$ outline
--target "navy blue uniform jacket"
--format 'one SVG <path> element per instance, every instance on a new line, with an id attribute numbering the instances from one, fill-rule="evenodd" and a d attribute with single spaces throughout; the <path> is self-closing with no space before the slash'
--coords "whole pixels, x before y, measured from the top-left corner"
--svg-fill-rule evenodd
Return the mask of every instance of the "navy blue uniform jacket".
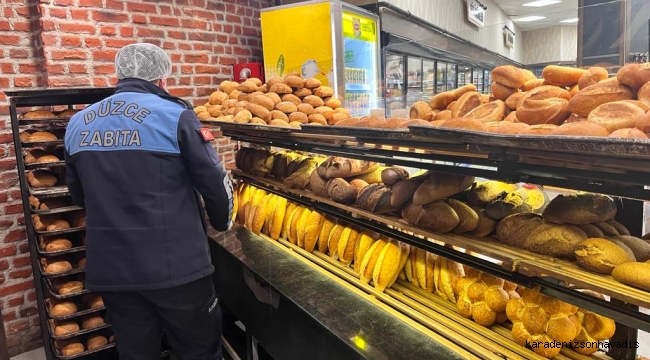
<path id="1" fill-rule="evenodd" d="M 214 271 L 210 257 L 203 206 L 199 194 L 203 197 L 210 223 L 216 230 L 225 231 L 230 225 L 232 206 L 232 185 L 208 139 L 200 131 L 202 127 L 189 104 L 172 96 L 152 83 L 136 79 L 123 79 L 118 82 L 115 94 L 84 109 L 71 118 L 65 134 L 65 153 L 67 182 L 74 202 L 86 209 L 86 287 L 94 291 L 134 291 L 169 288 L 185 284 L 206 276 Z"/>

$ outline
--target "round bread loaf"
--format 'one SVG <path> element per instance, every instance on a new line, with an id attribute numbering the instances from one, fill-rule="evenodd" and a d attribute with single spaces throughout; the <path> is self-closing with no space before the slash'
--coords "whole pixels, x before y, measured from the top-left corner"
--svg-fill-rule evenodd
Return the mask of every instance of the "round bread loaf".
<path id="1" fill-rule="evenodd" d="M 39 158 L 40 158 L 46 155 L 45 151 L 41 149 L 30 149 L 25 155 L 25 162 L 26 164 L 30 164 L 37 163 Z"/>
<path id="2" fill-rule="evenodd" d="M 544 100 L 554 98 L 559 98 L 567 100 L 567 101 L 571 99 L 571 96 L 569 92 L 561 87 L 548 85 L 544 85 L 535 88 L 527 92 L 523 99 L 521 100 L 520 105 L 525 100 Z"/>
<path id="3" fill-rule="evenodd" d="M 617 281 L 627 285 L 641 289 L 646 291 L 650 291 L 650 263 L 646 262 L 629 262 L 616 266 L 612 272 L 612 277 Z"/>
<path id="4" fill-rule="evenodd" d="M 608 240 L 600 238 L 590 238 L 576 244 L 574 252 L 577 262 L 586 269 L 597 273 L 610 274 L 616 266 L 624 263 L 636 261 L 633 252 L 626 246 L 620 243 L 620 245 Z"/>
<path id="5" fill-rule="evenodd" d="M 283 83 L 293 88 L 303 88 L 305 84 L 305 80 L 298 76 L 292 75 L 290 75 L 285 77 Z"/>
<path id="6" fill-rule="evenodd" d="M 279 94 L 291 94 L 293 93 L 293 89 L 289 86 L 285 84 L 281 83 L 275 83 L 269 88 L 269 92 L 271 92 Z"/>
<path id="7" fill-rule="evenodd" d="M 517 92 L 518 92 L 518 89 L 508 87 L 497 82 L 493 82 L 491 85 L 491 92 L 494 97 L 499 100 L 505 101 L 508 97 Z"/>
<path id="8" fill-rule="evenodd" d="M 579 81 L 583 74 L 585 74 L 585 70 L 576 68 L 559 66 L 555 65 L 550 65 L 543 68 L 542 76 L 546 82 L 553 85 L 564 86 L 571 86 L 579 83 Z"/>
<path id="9" fill-rule="evenodd" d="M 66 239 L 57 239 L 49 241 L 48 241 L 45 246 L 45 251 L 50 252 L 66 250 L 72 248 L 72 244 L 70 240 Z"/>
<path id="10" fill-rule="evenodd" d="M 273 101 L 274 105 L 276 105 L 283 101 L 282 100 L 278 94 L 269 92 L 263 95 Z"/>
<path id="11" fill-rule="evenodd" d="M 295 90 L 293 94 L 294 95 L 301 99 L 302 99 L 307 96 L 311 95 L 314 93 L 309 89 L 305 88 L 301 88 L 296 90 Z"/>
<path id="12" fill-rule="evenodd" d="M 430 115 L 432 110 L 430 106 L 426 102 L 422 101 L 417 101 L 410 107 L 409 115 L 411 119 L 422 119 L 430 121 L 432 120 Z"/>
<path id="13" fill-rule="evenodd" d="M 624 66 L 618 71 L 617 75 L 618 81 L 622 84 L 629 86 L 636 91 L 642 87 L 642 86 L 650 81 L 650 63 L 644 63 L 640 64 L 636 63 L 632 63 Z"/>
<path id="14" fill-rule="evenodd" d="M 84 286 L 82 282 L 78 281 L 67 281 L 56 286 L 56 289 L 59 295 L 66 295 L 75 293 L 80 292 L 84 289 Z"/>
<path id="15" fill-rule="evenodd" d="M 85 350 L 83 344 L 76 342 L 75 343 L 71 343 L 66 345 L 61 348 L 61 353 L 62 355 L 67 357 L 79 354 L 84 352 Z"/>
<path id="16" fill-rule="evenodd" d="M 600 82 L 608 78 L 609 75 L 607 70 L 601 67 L 592 67 L 580 77 L 578 84 L 579 89 L 583 89 L 587 87 Z"/>
<path id="17" fill-rule="evenodd" d="M 452 118 L 459 118 L 464 116 L 471 111 L 476 108 L 480 106 L 483 102 L 481 94 L 477 92 L 469 92 L 464 94 L 458 99 L 456 103 L 451 110 L 452 114 Z"/>
<path id="18" fill-rule="evenodd" d="M 634 99 L 635 93 L 628 87 L 617 82 L 605 81 L 593 85 L 581 90 L 581 91 L 570 99 L 568 110 L 571 112 L 583 116 L 587 116 L 595 109 L 599 106 L 606 103 L 623 100 L 630 100 Z"/>
<path id="19" fill-rule="evenodd" d="M 304 86 L 305 88 L 314 90 L 322 85 L 321 81 L 315 78 L 307 78 L 309 79 L 305 79 Z"/>
<path id="20" fill-rule="evenodd" d="M 502 66 L 499 66 L 492 70 L 491 75 L 492 80 L 508 87 L 516 89 L 520 88 L 525 84 L 526 80 L 526 76 L 521 70 L 514 66 L 510 65 L 506 65 Z"/>
<path id="21" fill-rule="evenodd" d="M 469 130 L 474 131 L 487 132 L 487 128 L 485 124 L 481 121 L 476 119 L 454 118 L 446 121 L 440 125 L 440 127 L 447 128 L 451 128 Z"/>
<path id="22" fill-rule="evenodd" d="M 94 328 L 99 327 L 105 324 L 105 323 L 104 319 L 100 316 L 94 316 L 84 320 L 82 325 L 83 329 L 90 329 Z"/>
<path id="23" fill-rule="evenodd" d="M 453 92 L 449 91 L 448 92 L 444 92 L 437 94 L 431 98 L 429 102 L 429 105 L 432 109 L 445 110 L 454 100 Z"/>
<path id="24" fill-rule="evenodd" d="M 608 130 L 604 127 L 598 123 L 594 122 L 575 122 L 564 124 L 552 131 L 550 135 L 561 136 L 576 136 L 599 137 L 605 137 L 610 134 Z"/>
<path id="25" fill-rule="evenodd" d="M 53 112 L 46 110 L 35 110 L 33 111 L 29 111 L 20 115 L 21 120 L 22 119 L 30 120 L 43 119 L 51 119 L 56 118 L 56 116 Z"/>
<path id="26" fill-rule="evenodd" d="M 541 100 L 533 100 L 529 93 L 518 108 L 517 111 L 517 119 L 521 122 L 531 125 L 546 124 L 551 124 L 558 125 L 568 118 L 570 114 L 568 107 L 569 102 L 565 99 L 559 98 L 552 98 Z"/>
<path id="27" fill-rule="evenodd" d="M 50 274 L 60 273 L 72 270 L 73 269 L 71 264 L 67 261 L 56 261 L 49 264 L 45 267 L 45 273 Z"/>
<path id="28" fill-rule="evenodd" d="M 485 237 L 491 234 L 495 230 L 497 223 L 497 221 L 489 217 L 484 209 L 476 207 L 473 207 L 473 210 L 477 213 L 478 217 L 478 225 L 474 230 L 469 232 L 469 234 L 480 237 Z"/>
<path id="29" fill-rule="evenodd" d="M 54 329 L 54 331 L 55 335 L 60 336 L 64 336 L 72 333 L 77 332 L 80 330 L 79 326 L 76 322 L 72 321 L 65 321 L 67 322 L 62 322 L 56 325 Z"/>
<path id="30" fill-rule="evenodd" d="M 518 122 L 517 123 L 505 121 L 495 122 L 487 123 L 488 132 L 499 134 L 517 134 L 527 129 L 529 125 L 524 123 Z"/>
<path id="31" fill-rule="evenodd" d="M 514 246 L 522 248 L 524 247 L 525 240 L 532 231 L 544 223 L 540 215 L 529 213 L 521 213 L 508 216 L 499 222 L 496 228 L 496 234 L 499 241 Z"/>
<path id="32" fill-rule="evenodd" d="M 535 228 L 526 238 L 523 248 L 541 254 L 559 257 L 570 258 L 574 258 L 574 251 L 576 244 L 588 238 L 586 235 L 579 227 L 572 225 L 561 225 L 549 223 L 545 223 Z"/>
<path id="33" fill-rule="evenodd" d="M 527 94 L 527 92 L 516 92 L 511 95 L 505 100 L 505 105 L 508 109 L 512 110 L 516 110 L 518 106 L 519 106 L 521 102 Z"/>
<path id="34" fill-rule="evenodd" d="M 635 126 L 638 119 L 645 114 L 645 111 L 639 107 L 631 103 L 627 102 L 618 101 L 616 102 L 606 103 L 599 106 L 590 113 L 587 121 L 597 123 L 605 127 L 610 133 L 623 128 L 631 128 Z"/>
<path id="35" fill-rule="evenodd" d="M 108 344 L 108 340 L 105 336 L 99 335 L 92 335 L 88 337 L 87 344 L 87 348 L 88 350 L 92 350 L 100 348 Z"/>
<path id="36" fill-rule="evenodd" d="M 648 139 L 648 136 L 643 132 L 635 128 L 627 128 L 625 129 L 620 129 L 615 131 L 608 136 L 611 138 L 620 138 L 641 139 Z"/>
<path id="37" fill-rule="evenodd" d="M 524 91 L 529 91 L 537 87 L 542 86 L 546 83 L 544 79 L 530 79 L 532 80 L 527 80 L 521 89 Z"/>
<path id="38" fill-rule="evenodd" d="M 28 139 L 29 142 L 42 142 L 53 141 L 57 140 L 57 136 L 52 133 L 47 131 L 36 131 L 29 136 Z"/>
<path id="39" fill-rule="evenodd" d="M 580 225 L 602 222 L 613 219 L 617 212 L 617 208 L 612 198 L 604 195 L 588 193 L 583 194 L 559 195 L 550 202 L 543 213 L 543 219 L 550 222 Z"/>
<path id="40" fill-rule="evenodd" d="M 637 95 L 637 99 L 642 102 L 646 104 L 650 105 L 650 82 L 648 82 L 645 84 L 638 90 Z"/>
<path id="41" fill-rule="evenodd" d="M 612 238 L 624 244 L 631 250 L 635 257 L 636 261 L 643 262 L 650 260 L 650 244 L 643 240 L 639 238 L 631 236 L 623 235 Z"/>
<path id="42" fill-rule="evenodd" d="M 496 101 L 480 105 L 465 115 L 465 119 L 474 119 L 479 120 L 485 123 L 492 122 L 500 121 L 504 120 L 506 108 L 504 102 L 500 100 L 496 100 Z"/>
<path id="43" fill-rule="evenodd" d="M 290 102 L 296 105 L 302 104 L 303 100 L 296 96 L 292 94 L 286 94 L 281 97 L 281 98 L 283 102 Z"/>
<path id="44" fill-rule="evenodd" d="M 68 301 L 64 302 L 63 302 L 56 304 L 51 308 L 50 313 L 53 316 L 64 316 L 73 314 L 77 312 L 78 310 L 77 306 L 73 303 Z"/>
<path id="45" fill-rule="evenodd" d="M 478 90 L 474 84 L 468 84 L 451 91 L 454 100 L 458 100 L 462 95 L 468 92 L 474 92 Z"/>
<path id="46" fill-rule="evenodd" d="M 545 135 L 549 135 L 559 126 L 552 124 L 540 124 L 536 125 L 532 125 L 527 128 L 518 134 L 523 135 L 533 135 L 540 136 Z"/>

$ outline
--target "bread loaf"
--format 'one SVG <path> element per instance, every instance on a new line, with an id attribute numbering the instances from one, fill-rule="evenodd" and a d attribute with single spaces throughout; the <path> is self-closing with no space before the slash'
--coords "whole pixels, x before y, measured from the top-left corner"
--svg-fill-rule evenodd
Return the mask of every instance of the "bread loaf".
<path id="1" fill-rule="evenodd" d="M 516 92 L 512 94 L 505 100 L 505 105 L 508 109 L 512 110 L 516 110 L 519 105 L 524 98 L 527 94 L 527 92 Z"/>
<path id="2" fill-rule="evenodd" d="M 321 81 L 315 78 L 307 78 L 304 83 L 304 87 L 312 90 L 317 88 L 321 86 Z"/>
<path id="3" fill-rule="evenodd" d="M 90 335 L 88 338 L 87 343 L 87 347 L 88 351 L 97 349 L 107 345 L 108 343 L 108 339 L 104 336 L 94 334 L 96 335 Z"/>
<path id="4" fill-rule="evenodd" d="M 635 261 L 644 262 L 650 260 L 650 244 L 643 240 L 639 238 L 627 235 L 622 235 L 612 238 L 622 243 L 630 249 L 634 255 Z"/>
<path id="5" fill-rule="evenodd" d="M 524 248 L 526 238 L 538 227 L 544 224 L 542 217 L 536 214 L 528 213 L 521 213 L 508 216 L 499 222 L 496 228 L 496 234 L 498 239 L 502 242 L 517 247 Z"/>
<path id="6" fill-rule="evenodd" d="M 621 283 L 647 291 L 650 291 L 650 263 L 646 262 L 630 262 L 618 265 L 617 265 L 612 272 L 612 277 L 617 281 Z"/>
<path id="7" fill-rule="evenodd" d="M 46 110 L 32 110 L 34 111 L 29 111 L 22 114 L 20 114 L 19 118 L 22 119 L 28 120 L 47 119 L 51 119 L 56 118 L 56 116 L 53 112 Z"/>
<path id="8" fill-rule="evenodd" d="M 328 180 L 320 176 L 318 172 L 318 169 L 314 169 L 310 177 L 309 185 L 311 189 L 315 194 L 319 196 L 328 197 L 329 195 L 327 191 L 327 184 Z"/>
<path id="9" fill-rule="evenodd" d="M 633 99 L 635 95 L 629 87 L 615 82 L 610 82 L 608 81 L 595 84 L 583 89 L 577 94 L 570 99 L 569 103 L 568 110 L 573 113 L 583 116 L 588 116 L 590 112 L 597 108 L 599 106 L 606 103 L 623 100 L 629 100 Z"/>
<path id="10" fill-rule="evenodd" d="M 470 207 L 464 203 L 460 201 L 453 199 L 446 199 L 445 203 L 451 207 L 457 215 L 459 219 L 459 223 L 453 230 L 454 233 L 465 233 L 470 232 L 474 230 L 478 227 L 479 221 L 479 217 L 477 213 Z"/>
<path id="11" fill-rule="evenodd" d="M 590 224 L 610 220 L 616 215 L 617 209 L 613 199 L 605 195 L 586 193 L 581 194 L 567 195 L 559 195 L 550 202 L 543 214 L 544 220 L 556 223 L 562 223 L 579 225 Z"/>
<path id="12" fill-rule="evenodd" d="M 600 238 L 590 238 L 577 243 L 574 251 L 577 262 L 583 267 L 594 272 L 606 274 L 610 274 L 616 266 L 623 263 L 636 261 L 632 251 L 624 245 L 620 246 L 608 240 Z"/>
<path id="13" fill-rule="evenodd" d="M 483 104 L 482 98 L 480 93 L 476 92 L 467 92 L 460 97 L 455 105 L 451 111 L 452 118 L 459 118 L 463 117 L 467 114 L 474 109 L 478 107 Z"/>
<path id="14" fill-rule="evenodd" d="M 638 91 L 637 93 L 637 97 L 638 101 L 642 102 L 647 105 L 650 106 L 650 82 L 648 82 L 642 86 Z"/>
<path id="15" fill-rule="evenodd" d="M 650 134 L 650 111 L 648 112 L 638 118 L 634 127 L 647 135 L 648 134 Z"/>
<path id="16" fill-rule="evenodd" d="M 587 87 L 600 82 L 608 78 L 609 75 L 607 70 L 601 67 L 592 67 L 581 76 L 578 83 L 579 89 L 583 89 Z"/>
<path id="17" fill-rule="evenodd" d="M 44 150 L 40 149 L 36 148 L 38 149 L 32 149 L 28 151 L 25 155 L 25 163 L 27 164 L 31 164 L 36 163 L 39 161 L 37 159 L 47 154 Z"/>
<path id="18" fill-rule="evenodd" d="M 52 307 L 50 311 L 50 315 L 57 317 L 69 315 L 76 313 L 78 310 L 77 306 L 74 303 L 67 301 L 59 303 L 58 303 L 53 306 Z"/>
<path id="19" fill-rule="evenodd" d="M 377 163 L 361 160 L 338 157 L 330 157 L 319 166 L 319 174 L 326 179 L 343 178 L 347 178 L 372 172 L 379 167 Z"/>
<path id="20" fill-rule="evenodd" d="M 525 129 L 518 134 L 523 135 L 532 135 L 537 136 L 550 135 L 554 130 L 558 128 L 558 126 L 553 124 L 540 124 L 536 125 L 532 125 Z"/>
<path id="21" fill-rule="evenodd" d="M 382 171 L 381 175 L 382 181 L 385 185 L 389 186 L 393 186 L 401 181 L 405 180 L 409 178 L 409 173 L 406 169 L 396 166 L 392 166 Z"/>
<path id="22" fill-rule="evenodd" d="M 50 274 L 60 273 L 72 270 L 73 268 L 69 261 L 62 260 L 60 261 L 55 261 L 48 264 L 46 266 L 44 270 L 45 273 Z"/>
<path id="23" fill-rule="evenodd" d="M 443 201 L 435 201 L 422 206 L 412 203 L 406 206 L 402 210 L 402 218 L 411 224 L 416 225 L 433 232 L 442 233 L 450 232 L 459 225 L 460 219 L 454 210 Z"/>
<path id="24" fill-rule="evenodd" d="M 434 272 L 434 292 L 440 297 L 453 303 L 457 303 L 459 293 L 458 284 L 461 278 L 465 275 L 464 270 L 461 264 L 452 261 L 441 257 L 440 257 L 435 261 Z"/>
<path id="25" fill-rule="evenodd" d="M 431 108 L 427 102 L 421 101 L 417 101 L 410 107 L 409 115 L 411 119 L 423 119 L 431 121 Z"/>
<path id="26" fill-rule="evenodd" d="M 381 249 L 381 251 L 377 259 L 372 273 L 373 285 L 378 291 L 382 292 L 396 281 L 399 274 L 405 265 L 406 261 L 408 258 L 410 248 L 406 245 L 390 239 Z"/>
<path id="27" fill-rule="evenodd" d="M 104 305 L 102 297 L 98 295 L 94 295 L 96 296 L 89 296 L 86 302 L 89 308 L 94 309 L 104 307 Z"/>
<path id="28" fill-rule="evenodd" d="M 83 344 L 76 342 L 65 345 L 61 349 L 61 353 L 62 355 L 67 357 L 79 354 L 84 352 L 85 350 Z"/>
<path id="29" fill-rule="evenodd" d="M 618 81 L 622 84 L 624 84 L 630 87 L 636 91 L 640 88 L 646 83 L 650 82 L 650 63 L 644 63 L 640 64 L 636 63 L 632 63 L 624 66 L 618 71 L 617 76 Z"/>
<path id="30" fill-rule="evenodd" d="M 526 77 L 524 73 L 519 69 L 514 66 L 510 65 L 506 65 L 502 66 L 499 66 L 492 70 L 491 75 L 493 81 L 511 88 L 518 89 L 524 85 L 526 81 Z"/>
<path id="31" fill-rule="evenodd" d="M 575 339 L 574 341 L 583 344 L 594 344 L 609 339 L 614 335 L 616 328 L 616 324 L 613 320 L 584 309 L 579 309 L 576 314 L 577 317 L 581 325 L 581 331 Z M 598 351 L 596 345 L 590 348 L 586 346 L 580 346 L 572 348 L 572 350 L 584 355 L 589 355 Z"/>
<path id="32" fill-rule="evenodd" d="M 525 82 L 524 86 L 521 89 L 524 91 L 529 91 L 537 87 L 545 85 L 545 80 L 543 79 L 533 79 Z"/>
<path id="33" fill-rule="evenodd" d="M 585 74 L 585 70 L 576 68 L 559 66 L 553 65 L 549 65 L 544 68 L 542 74 L 544 80 L 550 84 L 554 85 L 563 86 L 571 86 L 579 83 L 580 78 Z"/>
<path id="34" fill-rule="evenodd" d="M 461 96 L 468 92 L 473 92 L 477 91 L 476 86 L 473 84 L 468 84 L 451 91 L 454 100 L 458 100 Z"/>
<path id="35" fill-rule="evenodd" d="M 487 123 L 486 125 L 488 129 L 488 132 L 498 134 L 517 134 L 528 129 L 530 125 L 520 122 L 511 122 L 507 119 L 499 122 Z M 511 116 L 513 113 L 516 120 L 516 112 L 512 111 Z"/>
<path id="36" fill-rule="evenodd" d="M 521 104 L 517 109 L 516 113 L 517 119 L 521 122 L 531 125 L 546 124 L 551 124 L 558 125 L 565 121 L 570 116 L 569 103 L 566 99 L 558 98 L 550 98 L 542 100 L 535 100 L 529 97 L 530 93 L 524 98 Z"/>
<path id="37" fill-rule="evenodd" d="M 330 198 L 334 201 L 343 204 L 349 204 L 354 203 L 356 198 L 356 194 L 354 190 L 349 183 L 345 180 L 341 178 L 335 178 L 330 180 L 327 184 L 327 191 Z"/>
<path id="38" fill-rule="evenodd" d="M 526 238 L 523 248 L 530 250 L 537 253 L 559 257 L 574 258 L 574 249 L 577 243 L 586 239 L 586 235 L 579 227 L 572 225 L 564 225 L 544 223 L 533 230 Z"/>
<path id="39" fill-rule="evenodd" d="M 53 155 L 42 155 L 44 156 L 40 156 L 36 161 L 38 163 L 48 163 L 59 162 L 60 160 L 59 158 Z"/>
<path id="40" fill-rule="evenodd" d="M 53 252 L 58 251 L 67 250 L 72 248 L 72 244 L 70 240 L 66 239 L 56 239 L 46 242 L 44 250 L 47 252 Z"/>
<path id="41" fill-rule="evenodd" d="M 318 241 L 319 236 L 325 219 L 324 215 L 323 215 L 316 211 L 312 211 L 307 218 L 304 231 L 304 241 L 303 239 L 304 249 L 308 252 L 312 252 L 316 246 Z"/>
<path id="42" fill-rule="evenodd" d="M 433 109 L 441 110 L 446 110 L 450 103 L 455 100 L 452 91 L 447 91 L 449 92 L 444 92 L 437 94 L 430 99 L 429 106 Z"/>
<path id="43" fill-rule="evenodd" d="M 333 230 L 337 224 L 337 220 L 334 218 L 329 216 L 325 216 L 323 222 L 318 238 L 317 248 L 319 252 L 324 253 L 322 254 L 327 254 L 329 249 L 329 239 L 331 234 Z"/>
<path id="44" fill-rule="evenodd" d="M 465 115 L 465 118 L 470 119 L 474 119 L 479 120 L 485 123 L 498 121 L 502 121 L 505 116 L 506 107 L 502 100 L 496 100 L 496 101 L 487 103 L 479 106 Z"/>
<path id="45" fill-rule="evenodd" d="M 522 188 L 518 188 L 512 191 L 503 192 L 486 205 L 486 211 L 487 215 L 494 219 L 502 219 L 512 214 L 532 212 L 532 206 L 527 202 L 528 198 L 527 192 Z"/>
<path id="46" fill-rule="evenodd" d="M 47 224 L 46 229 L 48 231 L 54 231 L 58 230 L 69 229 L 71 226 L 68 221 L 60 219 L 59 219 L 51 221 Z"/>
<path id="47" fill-rule="evenodd" d="M 473 207 L 473 210 L 477 213 L 478 217 L 478 222 L 477 226 L 474 230 L 469 232 L 469 234 L 480 237 L 484 237 L 488 236 L 496 229 L 497 221 L 488 216 L 485 210 L 481 208 Z"/>
<path id="48" fill-rule="evenodd" d="M 88 318 L 84 320 L 82 325 L 83 329 L 90 329 L 94 328 L 99 327 L 105 324 L 103 317 L 99 316 L 94 316 Z"/>
<path id="49" fill-rule="evenodd" d="M 55 176 L 48 171 L 44 170 L 35 170 L 27 173 L 27 179 L 31 186 L 35 188 L 39 188 L 50 187 L 57 185 L 58 180 Z"/>
<path id="50" fill-rule="evenodd" d="M 474 177 L 462 175 L 444 173 L 432 172 L 429 180 L 425 180 L 418 188 L 414 194 L 413 199 L 413 203 L 416 205 L 422 205 L 451 196 L 467 189 L 474 183 Z"/>
<path id="51" fill-rule="evenodd" d="M 55 335 L 60 336 L 65 336 L 79 331 L 80 330 L 79 326 L 76 322 L 72 321 L 64 321 L 66 322 L 61 322 L 57 324 L 54 328 L 54 331 Z"/>
<path id="52" fill-rule="evenodd" d="M 401 208 L 413 199 L 413 196 L 422 183 L 428 176 L 421 176 L 409 179 L 399 182 L 392 187 L 392 196 L 390 202 L 391 206 L 397 208 Z"/>
<path id="53" fill-rule="evenodd" d="M 600 105 L 589 114 L 588 121 L 597 123 L 605 127 L 610 133 L 623 128 L 633 128 L 636 124 L 638 118 L 645 114 L 645 111 L 632 103 L 619 101 Z"/>
<path id="54" fill-rule="evenodd" d="M 580 229 L 584 231 L 586 235 L 590 238 L 604 238 L 605 236 L 601 230 L 597 227 L 591 224 L 586 224 L 584 225 L 579 225 Z"/>
<path id="55" fill-rule="evenodd" d="M 517 92 L 518 90 L 519 89 L 509 87 L 501 84 L 497 82 L 493 82 L 491 85 L 491 92 L 494 97 L 499 100 L 504 101 L 513 94 Z"/>
<path id="56" fill-rule="evenodd" d="M 575 122 L 573 123 L 566 123 L 553 130 L 550 135 L 557 136 L 577 136 L 600 137 L 605 137 L 610 135 L 610 133 L 607 128 L 606 128 L 598 122 Z"/>
<path id="57" fill-rule="evenodd" d="M 454 119 L 446 120 L 440 124 L 440 127 L 447 128 L 461 129 L 466 130 L 482 132 L 487 132 L 488 130 L 487 126 L 480 120 L 476 119 L 464 118 L 452 118 Z"/>

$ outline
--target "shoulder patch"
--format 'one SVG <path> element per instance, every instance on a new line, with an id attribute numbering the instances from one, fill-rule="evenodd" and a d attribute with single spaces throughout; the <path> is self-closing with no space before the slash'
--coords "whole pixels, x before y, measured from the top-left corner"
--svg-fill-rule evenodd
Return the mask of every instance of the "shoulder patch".
<path id="1" fill-rule="evenodd" d="M 208 128 L 199 128 L 201 129 L 197 129 L 197 130 L 203 139 L 206 143 L 214 141 L 215 139 L 214 137 Z"/>

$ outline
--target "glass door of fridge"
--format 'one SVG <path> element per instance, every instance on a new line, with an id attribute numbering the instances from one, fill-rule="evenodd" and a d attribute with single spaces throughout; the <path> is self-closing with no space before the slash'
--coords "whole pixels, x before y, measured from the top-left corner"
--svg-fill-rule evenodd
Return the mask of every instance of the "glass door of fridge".
<path id="1" fill-rule="evenodd" d="M 385 80 L 386 84 L 385 87 L 386 91 L 385 98 L 386 107 L 388 115 L 393 110 L 402 109 L 406 107 L 405 100 L 405 84 L 404 71 L 405 64 L 403 55 L 391 54 L 386 54 L 385 68 Z"/>
<path id="2" fill-rule="evenodd" d="M 423 92 L 422 88 L 423 82 L 423 78 L 422 59 L 418 57 L 413 57 L 409 56 L 407 62 L 407 69 L 408 73 L 407 82 L 407 107 L 410 107 L 414 102 L 422 100 L 423 96 Z"/>
<path id="3" fill-rule="evenodd" d="M 429 98 L 435 95 L 435 89 L 434 85 L 435 81 L 435 62 L 430 60 L 423 60 L 423 84 L 422 88 L 424 100 L 428 102 Z"/>

